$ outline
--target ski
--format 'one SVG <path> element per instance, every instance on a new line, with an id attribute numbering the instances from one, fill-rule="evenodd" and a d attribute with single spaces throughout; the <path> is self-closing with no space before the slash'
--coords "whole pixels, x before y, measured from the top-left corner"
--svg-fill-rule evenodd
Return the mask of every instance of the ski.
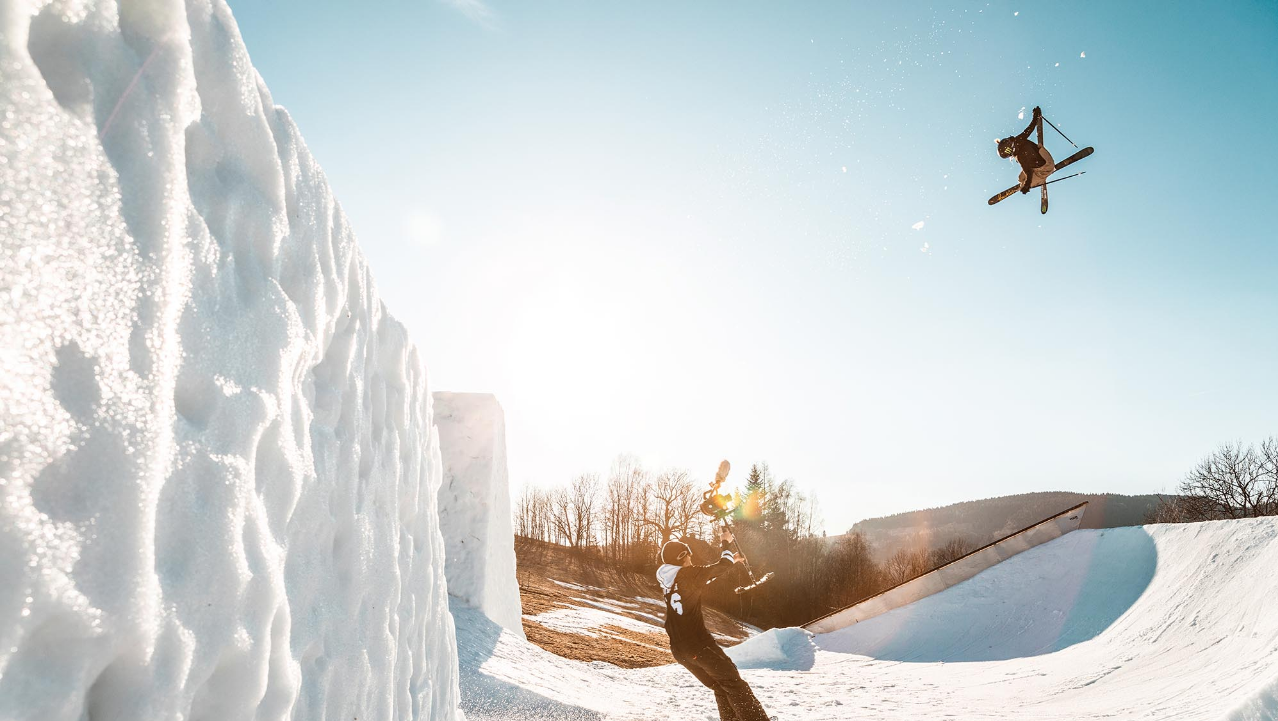
<path id="1" fill-rule="evenodd" d="M 729 507 L 733 500 L 731 496 L 718 493 L 721 487 L 730 471 L 729 461 L 723 460 L 720 464 L 714 480 L 710 484 L 710 489 L 703 493 L 703 502 L 699 510 L 723 524 L 725 528 L 732 532 L 736 553 L 744 557 L 739 544 L 735 537 L 736 533 L 728 519 L 737 510 Z M 751 583 L 734 589 L 737 594 L 742 594 L 754 589 L 766 582 L 773 576 L 773 572 L 769 572 L 761 577 L 756 577 L 747 559 L 742 561 L 743 565 Z"/>
<path id="2" fill-rule="evenodd" d="M 989 199 L 988 204 L 993 205 L 1009 197 L 1020 189 L 1020 185 L 1019 183 L 997 194 Z"/>
<path id="3" fill-rule="evenodd" d="M 1094 148 L 1089 146 L 1070 156 L 1056 165 L 1056 172 L 1069 165 L 1090 155 L 1094 152 Z M 988 205 L 993 205 L 1011 196 L 1019 190 L 1021 184 L 1017 184 L 995 195 L 988 200 Z"/>
<path id="4" fill-rule="evenodd" d="M 1089 146 L 1068 157 L 1056 165 L 1056 172 L 1059 172 L 1063 168 L 1094 153 L 1094 148 Z"/>
<path id="5" fill-rule="evenodd" d="M 1045 214 L 1048 210 L 1048 192 L 1046 186 L 1046 178 L 1043 178 L 1044 182 L 1041 188 L 1041 197 L 1040 210 L 1041 214 Z M 1040 114 L 1038 124 L 1037 135 L 1040 148 L 1043 148 L 1043 122 L 1044 118 Z"/>
<path id="6" fill-rule="evenodd" d="M 774 574 L 774 572 L 769 572 L 748 585 L 737 587 L 734 592 L 739 595 L 755 589 L 768 581 Z"/>

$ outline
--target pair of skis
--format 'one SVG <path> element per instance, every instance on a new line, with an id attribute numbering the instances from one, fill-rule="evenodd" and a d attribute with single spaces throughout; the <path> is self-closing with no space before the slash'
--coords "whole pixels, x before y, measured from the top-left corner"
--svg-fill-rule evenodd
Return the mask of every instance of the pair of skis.
<path id="1" fill-rule="evenodd" d="M 1069 165 L 1090 155 L 1094 152 L 1094 148 L 1086 147 L 1057 164 L 1056 172 Z M 1019 183 L 989 198 L 988 204 L 993 205 L 1011 196 L 1020 190 Z M 1075 176 L 1071 175 L 1054 180 L 1050 180 L 1042 185 L 1041 206 L 1041 212 L 1046 214 L 1048 205 L 1046 185 Z"/>
<path id="2" fill-rule="evenodd" d="M 1093 153 L 1094 149 L 1090 146 L 1080 150 L 1056 165 L 1053 174 L 1077 161 L 1082 159 Z M 1041 186 L 1041 199 L 1040 210 L 1041 214 L 1046 214 L 1048 210 L 1048 196 L 1047 185 L 1051 183 L 1084 173 L 1078 173 L 1053 180 L 1046 180 Z M 999 193 L 989 199 L 988 204 L 993 205 L 1016 193 L 1021 187 L 1019 183 Z M 1047 119 L 1040 116 L 1037 129 L 1037 138 L 1039 147 L 1043 148 L 1044 138 L 1043 122 Z M 1053 128 L 1060 132 L 1053 123 Z M 1068 141 L 1068 137 L 1060 133 Z"/>
<path id="3" fill-rule="evenodd" d="M 733 544 L 737 553 L 744 557 L 731 525 L 727 519 L 735 509 L 727 508 L 732 500 L 730 496 L 719 494 L 719 489 L 725 481 L 731 467 L 727 460 L 722 460 L 715 478 L 710 485 L 710 490 L 703 494 L 702 512 L 713 517 L 724 525 L 733 535 Z M 755 576 L 747 559 L 743 564 L 751 582 L 747 585 L 737 587 L 734 591 L 738 594 L 742 594 L 752 590 L 767 582 L 774 574 L 769 572 L 760 577 Z"/>

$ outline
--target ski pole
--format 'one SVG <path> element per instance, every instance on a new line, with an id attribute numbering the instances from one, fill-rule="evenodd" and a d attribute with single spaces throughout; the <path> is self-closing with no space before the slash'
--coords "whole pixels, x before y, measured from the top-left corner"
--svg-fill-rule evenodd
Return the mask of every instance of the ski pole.
<path id="1" fill-rule="evenodd" d="M 1086 171 L 1080 171 L 1080 172 L 1067 176 L 1053 180 L 1051 180 L 1044 184 L 1044 185 L 1053 183 L 1081 175 L 1086 173 Z"/>
<path id="2" fill-rule="evenodd" d="M 723 521 L 725 528 L 733 535 L 733 544 L 736 548 L 736 552 L 743 557 L 743 565 L 752 583 L 756 583 L 756 580 L 749 563 L 741 549 L 737 540 L 736 533 L 731 524 L 725 520 Z"/>
<path id="3" fill-rule="evenodd" d="M 1078 146 L 1062 132 L 1049 120 L 1044 117 L 1041 118 L 1048 123 L 1054 129 L 1076 148 L 1078 148 Z"/>

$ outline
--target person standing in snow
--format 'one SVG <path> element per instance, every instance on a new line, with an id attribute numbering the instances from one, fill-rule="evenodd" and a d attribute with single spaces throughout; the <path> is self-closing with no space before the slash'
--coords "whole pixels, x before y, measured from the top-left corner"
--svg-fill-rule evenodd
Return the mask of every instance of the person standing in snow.
<path id="1" fill-rule="evenodd" d="M 1040 107 L 1033 108 L 1032 120 L 1025 130 L 1018 135 L 1004 138 L 998 142 L 998 152 L 1000 157 L 1007 158 L 1015 157 L 1022 169 L 1020 193 L 1025 194 L 1035 185 L 1040 185 L 1055 169 L 1051 159 L 1039 145 L 1029 139 L 1029 135 L 1037 128 L 1041 133 L 1042 115 Z"/>
<path id="2" fill-rule="evenodd" d="M 702 597 L 707 585 L 745 559 L 742 555 L 731 552 L 728 547 L 733 540 L 731 532 L 725 527 L 721 532 L 721 554 L 717 563 L 705 566 L 694 566 L 690 547 L 681 541 L 671 540 L 661 550 L 661 565 L 655 574 L 663 589 L 666 605 L 665 627 L 669 636 L 671 650 L 675 660 L 686 668 L 702 683 L 714 692 L 721 721 L 768 721 L 768 716 L 732 661 L 717 644 L 705 625 L 702 609 Z"/>

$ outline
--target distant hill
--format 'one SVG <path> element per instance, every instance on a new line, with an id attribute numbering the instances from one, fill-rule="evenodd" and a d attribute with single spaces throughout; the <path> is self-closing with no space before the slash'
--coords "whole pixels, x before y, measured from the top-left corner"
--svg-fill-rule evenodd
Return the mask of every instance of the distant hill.
<path id="1" fill-rule="evenodd" d="M 1081 528 L 1109 528 L 1142 524 L 1147 513 L 1157 505 L 1159 497 L 1155 495 L 1086 494 L 1069 492 L 1036 492 L 963 502 L 942 507 L 865 520 L 853 525 L 851 532 L 863 532 L 871 546 L 874 559 L 881 563 L 899 549 L 919 546 L 933 548 L 953 539 L 963 539 L 975 548 L 1014 532 L 1084 501 L 1089 502 Z"/>

